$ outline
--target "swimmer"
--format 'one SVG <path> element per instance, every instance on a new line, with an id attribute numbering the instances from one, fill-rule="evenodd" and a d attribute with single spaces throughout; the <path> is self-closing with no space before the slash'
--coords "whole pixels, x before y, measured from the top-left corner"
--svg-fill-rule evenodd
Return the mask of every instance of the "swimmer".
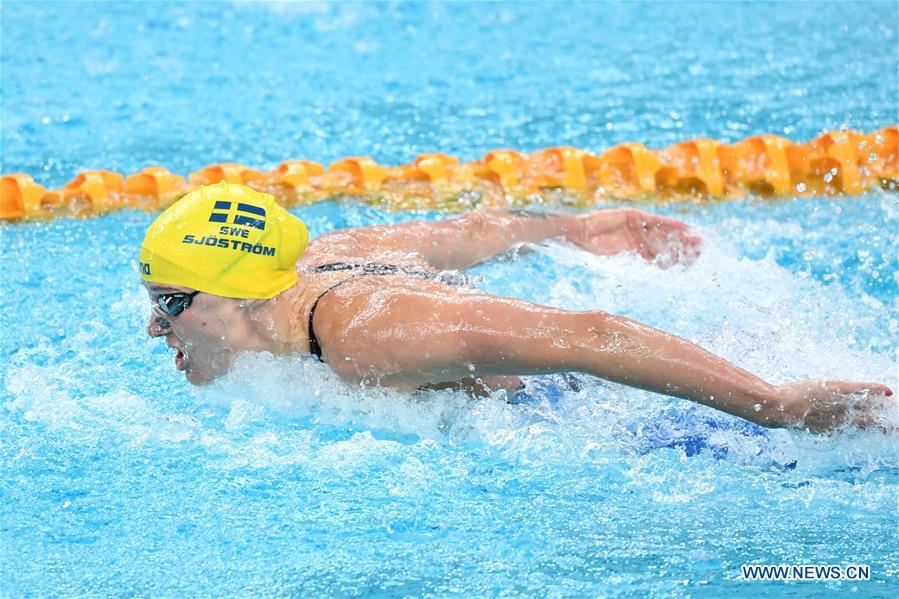
<path id="1" fill-rule="evenodd" d="M 348 382 L 408 389 L 456 387 L 477 394 L 503 388 L 512 391 L 521 386 L 518 376 L 566 372 L 584 373 L 623 384 L 704 404 L 766 427 L 801 427 L 824 433 L 846 426 L 878 426 L 877 410 L 893 392 L 883 384 L 814 379 L 775 386 L 685 340 L 644 324 L 598 310 L 574 312 L 481 292 L 468 283 L 463 271 L 519 244 L 559 238 L 599 256 L 631 251 L 664 267 L 676 263 L 689 264 L 699 253 L 702 241 L 682 222 L 630 209 L 603 210 L 584 215 L 478 210 L 452 220 L 347 229 L 326 234 L 310 242 L 305 224 L 276 203 L 273 197 L 240 185 L 221 183 L 192 191 L 161 214 L 149 228 L 140 251 L 140 272 L 154 307 L 146 330 L 176 351 L 175 364 L 192 384 L 202 385 L 227 372 L 241 352 L 270 352 L 277 355 L 312 354 Z"/>

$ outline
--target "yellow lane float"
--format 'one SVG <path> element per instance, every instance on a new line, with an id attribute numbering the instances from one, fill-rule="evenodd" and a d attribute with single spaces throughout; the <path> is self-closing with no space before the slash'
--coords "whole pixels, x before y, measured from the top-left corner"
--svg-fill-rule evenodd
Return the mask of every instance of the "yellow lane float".
<path id="1" fill-rule="evenodd" d="M 60 189 L 47 190 L 26 173 L 0 175 L 0 219 L 11 221 L 52 218 L 60 215 L 93 216 L 124 207 L 160 210 L 197 187 L 222 181 L 240 183 L 271 194 L 284 206 L 303 204 L 336 197 L 355 197 L 393 209 L 463 209 L 475 206 L 503 207 L 524 205 L 534 201 L 571 203 L 582 207 L 603 199 L 646 201 L 711 201 L 755 196 L 772 197 L 817 195 L 853 196 L 874 188 L 899 189 L 899 126 L 888 126 L 867 135 L 851 131 L 830 131 L 807 143 L 798 143 L 773 135 L 758 135 L 728 145 L 709 139 L 688 140 L 656 152 L 638 143 L 621 144 L 596 155 L 574 147 L 555 147 L 528 154 L 506 149 L 494 150 L 470 164 L 440 153 L 423 154 L 407 165 L 379 166 L 371 157 L 347 157 L 327 166 L 307 160 L 288 160 L 269 172 L 234 163 L 218 163 L 189 174 L 186 179 L 156 165 L 127 176 L 105 170 L 84 171 Z"/>

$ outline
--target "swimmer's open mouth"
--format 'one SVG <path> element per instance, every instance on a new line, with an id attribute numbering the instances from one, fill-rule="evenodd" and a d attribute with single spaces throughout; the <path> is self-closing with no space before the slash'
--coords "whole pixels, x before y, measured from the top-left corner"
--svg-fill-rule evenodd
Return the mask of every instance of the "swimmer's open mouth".
<path id="1" fill-rule="evenodd" d="M 178 344 L 174 343 L 171 339 L 167 339 L 166 344 L 172 349 L 176 349 L 175 362 L 177 370 L 182 371 L 186 370 L 186 364 L 187 358 L 186 354 L 182 348 L 178 347 Z"/>

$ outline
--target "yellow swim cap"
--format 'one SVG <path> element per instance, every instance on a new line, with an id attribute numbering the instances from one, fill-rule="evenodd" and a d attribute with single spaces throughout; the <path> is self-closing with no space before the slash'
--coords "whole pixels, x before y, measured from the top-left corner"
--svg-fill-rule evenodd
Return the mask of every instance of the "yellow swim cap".
<path id="1" fill-rule="evenodd" d="M 304 223 L 277 204 L 273 197 L 242 185 L 222 182 L 200 188 L 186 195 L 166 210 L 152 223 L 142 243 L 140 254 L 141 277 L 144 281 L 182 286 L 224 297 L 247 299 L 265 299 L 273 297 L 294 285 L 297 279 L 295 263 L 308 244 L 308 232 Z"/>

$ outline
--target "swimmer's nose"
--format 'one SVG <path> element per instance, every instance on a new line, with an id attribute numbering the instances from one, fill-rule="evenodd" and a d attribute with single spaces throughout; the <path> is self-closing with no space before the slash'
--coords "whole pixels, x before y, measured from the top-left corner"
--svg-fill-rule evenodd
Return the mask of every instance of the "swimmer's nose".
<path id="1" fill-rule="evenodd" d="M 147 328 L 147 332 L 150 337 L 157 337 L 162 336 L 168 333 L 171 327 L 170 323 L 165 318 L 154 311 L 150 316 Z"/>

